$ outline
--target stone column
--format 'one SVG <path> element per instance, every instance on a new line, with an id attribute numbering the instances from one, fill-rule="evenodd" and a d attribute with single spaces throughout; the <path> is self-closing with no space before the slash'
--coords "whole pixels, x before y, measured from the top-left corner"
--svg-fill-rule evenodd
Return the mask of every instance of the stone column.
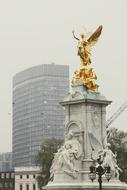
<path id="1" fill-rule="evenodd" d="M 73 89 L 74 90 L 72 94 L 68 94 L 68 95 L 61 104 L 61 105 L 65 107 L 65 134 L 66 134 L 71 130 L 75 132 L 75 134 L 78 133 L 79 135 L 80 142 L 82 146 L 83 154 L 81 162 L 81 168 L 80 172 L 82 173 L 82 177 L 84 176 L 85 179 L 88 178 L 89 168 L 93 161 L 93 159 L 92 158 L 97 156 L 97 152 L 104 148 L 104 140 L 106 136 L 106 126 L 105 128 L 106 120 L 106 106 L 110 104 L 111 102 L 112 101 L 107 101 L 104 96 L 103 96 L 99 93 L 90 93 L 84 94 L 82 90 L 81 89 L 77 91 Z"/>

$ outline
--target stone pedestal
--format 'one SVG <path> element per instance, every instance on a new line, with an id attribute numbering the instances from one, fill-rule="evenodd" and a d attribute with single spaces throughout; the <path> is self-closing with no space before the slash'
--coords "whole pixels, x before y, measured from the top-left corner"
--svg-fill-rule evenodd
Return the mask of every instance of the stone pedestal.
<path id="1" fill-rule="evenodd" d="M 89 167 L 94 164 L 94 160 L 96 160 L 98 152 L 104 149 L 107 138 L 106 137 L 106 106 L 112 102 L 105 99 L 106 98 L 99 93 L 88 93 L 83 85 L 79 83 L 72 88 L 72 92 L 67 95 L 61 105 L 65 107 L 65 142 L 71 140 L 66 140 L 66 136 L 72 131 L 74 135 L 72 142 L 78 142 L 81 147 L 81 151 L 82 153 L 80 157 L 76 161 L 76 158 L 73 162 L 76 169 L 72 170 L 66 172 L 66 169 L 55 170 L 54 178 L 53 182 L 49 182 L 45 188 L 49 190 L 54 188 L 55 190 L 60 189 L 64 190 L 71 189 L 86 189 L 84 190 L 91 189 L 98 189 L 98 185 L 97 178 L 93 184 L 89 178 Z M 104 178 L 103 185 L 103 190 L 114 189 L 118 189 L 120 190 L 127 189 L 127 186 L 119 181 L 113 181 L 107 182 Z"/>
<path id="2" fill-rule="evenodd" d="M 75 135 L 75 136 L 80 142 L 82 146 L 83 156 L 82 158 L 80 172 L 79 170 L 80 177 L 79 181 L 89 180 L 88 179 L 89 167 L 91 166 L 93 162 L 92 157 L 96 157 L 96 153 L 101 149 L 103 149 L 105 141 L 106 135 L 106 127 L 105 129 L 106 121 L 106 106 L 110 104 L 111 102 L 112 101 L 107 101 L 106 98 L 99 93 L 86 93 L 86 91 L 83 85 L 78 84 L 78 85 L 73 87 L 73 91 L 66 96 L 63 102 L 61 102 L 61 105 L 65 107 L 65 135 L 69 133 L 69 131 L 74 131 Z"/>
<path id="3" fill-rule="evenodd" d="M 74 183 L 60 183 L 62 184 L 57 183 L 59 184 L 55 183 L 54 184 L 49 183 L 48 186 L 45 187 L 45 189 L 52 190 L 52 189 L 57 190 L 98 190 L 99 188 L 98 182 L 92 182 L 88 181 L 90 182 Z M 119 183 L 115 182 L 106 182 L 108 183 L 103 182 L 102 189 L 103 190 L 127 190 L 127 186 L 125 183 L 117 182 Z"/>

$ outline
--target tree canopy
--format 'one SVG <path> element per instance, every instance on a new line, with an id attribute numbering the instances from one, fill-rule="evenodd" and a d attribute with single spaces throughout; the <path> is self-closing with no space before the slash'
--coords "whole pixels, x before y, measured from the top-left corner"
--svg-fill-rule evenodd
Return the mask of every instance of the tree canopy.
<path id="1" fill-rule="evenodd" d="M 64 141 L 60 139 L 56 139 L 52 138 L 54 139 L 49 139 L 45 141 L 42 145 L 41 149 L 38 153 L 36 160 L 37 165 L 40 167 L 40 174 L 37 178 L 38 184 L 40 190 L 41 190 L 43 185 L 44 187 L 48 182 L 50 178 L 50 169 L 52 162 L 52 161 L 54 157 L 54 152 L 55 154 L 62 144 L 63 142 Z"/>
<path id="2" fill-rule="evenodd" d="M 126 146 L 127 140 L 127 133 L 126 133 L 115 128 L 111 128 L 109 131 L 109 134 L 108 141 L 111 145 L 111 149 L 114 153 L 117 152 L 117 161 L 118 165 L 123 171 L 124 172 L 120 173 L 120 180 L 124 182 L 127 182 L 127 144 Z"/>

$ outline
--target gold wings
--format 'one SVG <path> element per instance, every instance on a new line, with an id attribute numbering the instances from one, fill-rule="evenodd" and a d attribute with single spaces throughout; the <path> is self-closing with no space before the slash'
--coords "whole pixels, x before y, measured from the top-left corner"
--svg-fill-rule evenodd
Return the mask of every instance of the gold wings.
<path id="1" fill-rule="evenodd" d="M 103 28 L 101 24 L 96 30 L 87 40 L 87 47 L 86 47 L 89 52 L 94 45 L 95 45 L 98 40 L 99 36 L 100 37 L 102 30 L 102 29 Z"/>
<path id="2" fill-rule="evenodd" d="M 100 37 L 102 30 L 102 26 L 100 25 L 93 34 L 89 37 L 88 38 L 88 33 L 82 33 L 80 36 L 80 38 L 77 38 L 72 30 L 73 36 L 77 41 L 78 39 L 78 56 L 80 56 L 81 62 L 80 69 L 75 72 L 74 75 L 72 83 L 74 86 L 76 82 L 80 80 L 85 87 L 87 91 L 92 92 L 97 92 L 98 88 L 98 85 L 96 83 L 96 79 L 97 79 L 96 75 L 93 70 L 93 69 L 88 66 L 91 64 L 91 60 L 90 55 L 91 57 L 91 52 L 92 48 L 98 40 L 99 36 Z M 99 147 L 99 145 L 96 139 L 94 139 L 94 137 L 91 137 L 92 140 L 91 141 L 92 145 L 97 145 L 95 146 Z M 92 141 L 93 139 L 93 143 Z M 96 140 L 96 143 L 95 141 Z"/>

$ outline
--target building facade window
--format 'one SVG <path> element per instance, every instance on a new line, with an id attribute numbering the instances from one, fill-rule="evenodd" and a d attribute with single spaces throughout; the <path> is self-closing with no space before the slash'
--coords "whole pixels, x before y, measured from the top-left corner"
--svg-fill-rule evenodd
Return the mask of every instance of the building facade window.
<path id="1" fill-rule="evenodd" d="M 36 190 L 36 186 L 37 185 L 33 184 L 33 190 Z"/>
<path id="2" fill-rule="evenodd" d="M 20 186 L 20 190 L 23 190 L 23 187 L 21 183 Z"/>
<path id="3" fill-rule="evenodd" d="M 29 190 L 29 184 L 26 184 L 26 190 Z"/>
<path id="4" fill-rule="evenodd" d="M 33 178 L 36 178 L 36 175 L 34 173 Z"/>
<path id="5" fill-rule="evenodd" d="M 22 175 L 20 175 L 20 179 L 22 179 Z"/>
<path id="6" fill-rule="evenodd" d="M 9 178 L 11 179 L 11 175 L 12 176 L 10 172 L 9 174 Z"/>
<path id="7" fill-rule="evenodd" d="M 9 178 L 9 173 L 6 173 L 6 178 Z"/>
<path id="8" fill-rule="evenodd" d="M 6 181 L 5 183 L 5 188 L 9 187 L 8 186 L 8 183 Z"/>

